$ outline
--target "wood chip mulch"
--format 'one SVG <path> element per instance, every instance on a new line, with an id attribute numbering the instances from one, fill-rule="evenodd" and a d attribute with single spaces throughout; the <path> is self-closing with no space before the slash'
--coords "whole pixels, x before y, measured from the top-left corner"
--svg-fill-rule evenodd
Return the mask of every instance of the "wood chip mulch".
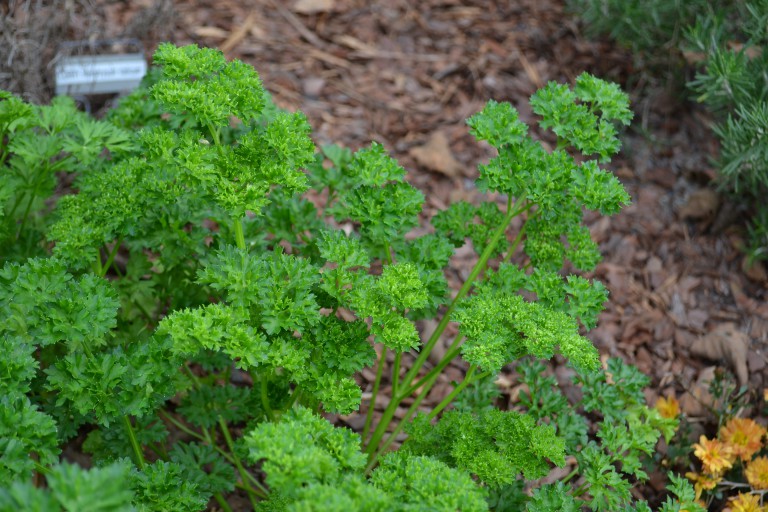
<path id="1" fill-rule="evenodd" d="M 370 2 L 361 0 L 214 0 L 162 1 L 136 0 L 132 2 L 95 2 L 100 17 L 91 34 L 70 22 L 63 31 L 71 37 L 136 36 L 145 43 L 148 56 L 160 40 L 221 48 L 229 58 L 238 58 L 254 66 L 280 106 L 307 114 L 318 145 L 336 143 L 355 149 L 379 140 L 409 172 L 409 180 L 426 194 L 425 219 L 458 199 L 477 201 L 480 196 L 472 186 L 477 164 L 488 160 L 493 152 L 470 137 L 464 122 L 490 99 L 512 102 L 526 122 L 534 121 L 527 98 L 549 80 L 572 82 L 583 70 L 633 87 L 643 75 L 629 53 L 604 41 L 590 41 L 560 0 L 482 1 L 438 0 Z M 679 397 L 701 385 L 701 376 L 716 365 L 729 369 L 756 394 L 768 386 L 768 277 L 764 266 L 748 267 L 740 250 L 746 231 L 736 220 L 746 214 L 740 206 L 711 193 L 715 171 L 711 162 L 718 149 L 706 112 L 663 85 L 643 78 L 644 86 L 630 89 L 636 114 L 632 129 L 625 133 L 622 154 L 609 165 L 632 195 L 633 203 L 613 218 L 587 217 L 605 258 L 592 275 L 610 288 L 610 302 L 590 336 L 603 355 L 623 357 L 653 378 L 648 400 L 672 393 Z M 461 365 L 455 366 L 424 405 L 435 405 L 463 375 Z M 468 250 L 454 258 L 450 276 L 455 284 L 471 269 L 473 254 Z M 682 405 L 692 417 L 705 415 L 696 399 Z M 714 356 L 702 357 L 701 345 L 716 348 Z M 373 372 L 363 373 L 363 383 L 369 392 Z M 359 428 L 360 418 L 349 417 L 344 420 Z M 88 18 L 82 8 L 77 16 Z"/>

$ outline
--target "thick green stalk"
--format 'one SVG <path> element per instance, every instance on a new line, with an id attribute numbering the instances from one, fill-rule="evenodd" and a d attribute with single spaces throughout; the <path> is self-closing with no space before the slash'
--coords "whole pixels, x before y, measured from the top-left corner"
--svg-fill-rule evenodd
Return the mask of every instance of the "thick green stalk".
<path id="1" fill-rule="evenodd" d="M 532 204 L 525 204 L 515 209 L 510 209 L 499 227 L 495 230 L 489 243 L 481 255 L 478 261 L 473 268 L 470 274 L 448 307 L 435 330 L 404 379 L 407 382 L 411 381 L 420 370 L 445 329 L 450 322 L 451 314 L 460 300 L 465 296 L 473 286 L 477 278 L 485 269 L 490 258 L 512 219 L 516 216 L 531 208 Z"/>
<path id="2" fill-rule="evenodd" d="M 395 396 L 397 395 L 399 387 L 399 378 L 402 353 L 398 351 L 395 355 L 392 371 L 392 395 Z"/>
<path id="3" fill-rule="evenodd" d="M 247 247 L 245 242 L 243 228 L 242 224 L 242 220 L 243 219 L 239 218 L 234 220 L 233 225 L 235 236 L 235 241 L 238 248 L 245 251 Z"/>
<path id="4" fill-rule="evenodd" d="M 233 510 L 229 505 L 228 503 L 221 494 L 222 493 L 215 493 L 214 496 L 217 502 L 224 512 L 233 512 Z"/>
<path id="5" fill-rule="evenodd" d="M 427 396 L 440 374 L 435 372 L 422 388 L 412 404 L 407 411 L 404 417 L 395 427 L 390 435 L 383 443 L 377 442 L 378 446 L 376 450 L 369 453 L 369 460 L 365 473 L 369 473 L 377 463 L 377 459 L 383 454 L 396 438 L 417 410 L 421 403 Z M 387 425 L 391 422 L 392 416 L 385 423 L 383 419 L 381 424 Z M 404 397 L 400 397 L 398 401 L 402 401 Z"/>
<path id="6" fill-rule="evenodd" d="M 138 442 L 133 429 L 129 415 L 124 415 L 123 420 L 126 431 L 135 456 L 135 461 L 139 469 L 143 471 L 145 464 L 145 460 L 143 455 L 142 450 Z"/>
<path id="7" fill-rule="evenodd" d="M 425 385 L 433 376 L 438 375 L 447 367 L 460 352 L 460 342 L 463 338 L 463 336 L 459 336 L 454 341 L 446 352 L 443 358 L 436 366 L 431 369 L 415 383 L 412 384 L 399 394 L 404 398 L 410 396 L 418 389 Z"/>
<path id="8" fill-rule="evenodd" d="M 471 383 L 478 379 L 473 379 L 474 373 L 477 369 L 477 365 L 471 365 L 467 372 L 463 381 L 459 384 L 430 412 L 428 416 L 430 420 L 435 418 L 439 413 L 453 401 L 455 397 Z"/>
<path id="9" fill-rule="evenodd" d="M 109 252 L 107 260 L 101 267 L 101 272 L 100 277 L 104 277 L 108 271 L 114 260 L 122 242 L 123 238 L 124 237 L 120 236 L 115 243 L 111 251 Z"/>
<path id="10" fill-rule="evenodd" d="M 33 463 L 37 472 L 43 475 L 48 475 L 52 472 L 51 471 L 48 467 L 44 466 L 37 461 L 35 460 Z"/>
<path id="11" fill-rule="evenodd" d="M 387 348 L 382 346 L 382 351 L 378 363 L 377 372 L 372 391 L 372 395 L 370 400 L 362 435 L 363 441 L 367 438 L 371 425 L 377 397 L 386 361 Z"/>
<path id="12" fill-rule="evenodd" d="M 230 452 L 233 456 L 235 465 L 244 485 L 248 479 L 247 475 L 248 473 L 243 466 L 236 452 L 233 441 L 226 424 L 221 416 L 218 417 L 218 422 L 228 448 Z M 253 510 L 258 510 L 258 505 L 257 496 L 262 493 L 254 489 L 246 488 L 246 491 L 252 504 Z M 266 497 L 262 495 L 261 498 Z"/>
<path id="13" fill-rule="evenodd" d="M 300 403 L 300 398 L 302 393 L 302 389 L 300 385 L 296 385 L 294 388 L 289 401 L 285 408 L 285 412 L 286 411 L 290 410 L 297 402 Z"/>
<path id="14" fill-rule="evenodd" d="M 459 302 L 469 291 L 478 277 L 485 269 L 490 258 L 512 219 L 533 207 L 532 203 L 524 203 L 517 208 L 510 208 L 502 222 L 494 232 L 488 245 L 483 252 L 466 280 L 444 313 L 438 325 L 425 346 L 401 382 L 411 383 L 423 366 L 450 321 L 451 314 Z M 400 403 L 406 397 L 401 394 L 393 397 L 386 409 L 365 450 L 370 456 L 378 451 L 378 446 L 386 432 L 387 427 Z M 452 349 L 456 343 L 455 340 Z"/>
<path id="15" fill-rule="evenodd" d="M 362 440 L 366 439 L 371 426 L 377 398 L 386 362 L 387 351 L 387 347 L 382 347 L 382 351 L 378 363 L 376 376 L 373 387 L 362 435 Z M 399 374 L 400 352 L 395 357 L 395 362 L 392 375 L 392 395 L 395 396 L 397 384 L 397 378 Z M 386 257 L 388 264 L 393 264 L 393 259 L 390 244 L 385 241 L 384 245 Z"/>
<path id="16" fill-rule="evenodd" d="M 210 442 L 212 441 L 210 434 L 206 431 L 206 437 L 192 430 L 163 410 L 159 410 L 159 414 L 181 431 L 210 446 L 226 460 L 233 465 L 235 465 L 235 460 L 233 456 L 221 448 L 215 443 Z M 267 492 L 263 485 L 254 478 L 251 474 L 246 472 L 249 479 L 257 489 L 266 496 Z"/>
<path id="17" fill-rule="evenodd" d="M 259 376 L 260 386 L 260 393 L 262 406 L 267 417 L 269 421 L 275 421 L 275 416 L 269 400 L 268 387 L 268 378 L 264 375 Z"/>

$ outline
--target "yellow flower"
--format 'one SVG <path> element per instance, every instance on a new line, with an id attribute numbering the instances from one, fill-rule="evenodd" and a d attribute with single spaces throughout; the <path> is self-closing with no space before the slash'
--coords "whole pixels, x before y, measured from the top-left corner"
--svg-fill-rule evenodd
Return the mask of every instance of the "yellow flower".
<path id="1" fill-rule="evenodd" d="M 716 475 L 700 474 L 691 472 L 687 472 L 685 476 L 694 483 L 695 497 L 698 500 L 701 496 L 703 490 L 713 490 L 722 479 L 722 476 Z"/>
<path id="2" fill-rule="evenodd" d="M 677 417 L 680 413 L 680 405 L 677 399 L 673 396 L 668 398 L 662 397 L 658 398 L 655 404 L 655 407 L 659 412 L 663 418 L 673 419 Z"/>
<path id="3" fill-rule="evenodd" d="M 761 449 L 763 436 L 766 434 L 766 429 L 751 419 L 745 418 L 733 418 L 724 426 L 720 430 L 719 439 L 731 447 L 734 455 L 740 457 L 743 461 L 747 461 L 751 459 L 753 455 Z"/>
<path id="4" fill-rule="evenodd" d="M 694 455 L 702 461 L 704 472 L 711 475 L 716 475 L 732 467 L 733 462 L 735 459 L 731 447 L 718 440 L 709 440 L 702 434 L 698 443 L 694 444 Z"/>
<path id="5" fill-rule="evenodd" d="M 765 508 L 761 507 L 759 503 L 759 496 L 755 494 L 747 494 L 739 493 L 736 497 L 731 499 L 730 506 L 731 512 L 764 512 Z"/>
<path id="6" fill-rule="evenodd" d="M 744 473 L 751 487 L 756 490 L 768 489 L 768 457 L 762 456 L 756 458 L 747 464 Z"/>

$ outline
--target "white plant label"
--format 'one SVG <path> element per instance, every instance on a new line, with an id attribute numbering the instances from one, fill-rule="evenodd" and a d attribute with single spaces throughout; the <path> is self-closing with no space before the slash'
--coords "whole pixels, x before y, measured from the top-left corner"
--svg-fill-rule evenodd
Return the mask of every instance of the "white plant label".
<path id="1" fill-rule="evenodd" d="M 62 57 L 55 67 L 56 94 L 97 94 L 116 93 L 129 91 L 137 87 L 147 71 L 147 64 L 143 54 L 120 54 L 116 55 L 97 55 Z"/>

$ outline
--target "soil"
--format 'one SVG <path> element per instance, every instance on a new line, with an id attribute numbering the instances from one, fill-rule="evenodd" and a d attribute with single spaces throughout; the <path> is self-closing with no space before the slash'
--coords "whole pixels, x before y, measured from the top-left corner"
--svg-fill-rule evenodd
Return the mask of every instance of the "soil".
<path id="1" fill-rule="evenodd" d="M 29 2 L 13 1 L 0 26 L 16 28 L 14 59 L 25 63 L 24 74 L 0 67 L 0 86 L 41 102 L 50 95 L 47 62 L 55 53 L 54 42 L 69 39 L 133 36 L 144 42 L 148 58 L 160 40 L 222 48 L 227 56 L 254 65 L 279 107 L 306 112 L 317 144 L 339 143 L 354 150 L 379 140 L 409 172 L 409 180 L 426 194 L 425 219 L 458 199 L 477 201 L 480 195 L 472 186 L 478 164 L 493 156 L 490 148 L 474 141 L 463 122 L 489 99 L 512 102 L 526 122 L 535 121 L 527 102 L 533 91 L 550 81 L 571 82 L 583 71 L 619 82 L 631 94 L 636 115 L 632 127 L 623 135 L 623 151 L 609 165 L 629 191 L 634 202 L 614 217 L 590 216 L 589 226 L 605 257 L 591 277 L 602 280 L 612 295 L 597 327 L 588 334 L 603 355 L 621 357 L 652 377 L 648 400 L 673 393 L 702 432 L 711 420 L 698 400 L 684 397 L 687 391 L 701 397 L 702 381 L 716 366 L 728 370 L 755 395 L 768 386 L 768 277 L 761 263 L 749 268 L 741 251 L 746 229 L 738 220 L 747 214 L 736 201 L 713 194 L 715 171 L 712 161 L 719 147 L 709 128 L 712 122 L 704 110 L 687 100 L 684 90 L 646 73 L 626 51 L 607 42 L 587 39 L 580 25 L 559 0 L 476 1 L 436 0 L 371 2 L 360 0 L 245 0 L 131 1 L 68 1 L 69 11 L 55 19 L 56 31 L 35 40 L 30 31 L 47 31 Z M 455 285 L 467 276 L 473 257 L 464 252 L 453 259 L 450 275 Z M 435 404 L 461 376 L 462 368 L 455 366 L 424 405 Z M 662 489 L 651 486 L 640 491 L 651 500 Z M 353 415 L 338 420 L 357 427 L 361 419 Z M 38 51 L 35 62 L 24 50 L 34 44 Z M 368 390 L 373 374 L 364 372 L 362 385 Z M 555 360 L 552 369 L 558 377 L 566 373 Z M 14 64 L 6 53 L 2 66 Z"/>

